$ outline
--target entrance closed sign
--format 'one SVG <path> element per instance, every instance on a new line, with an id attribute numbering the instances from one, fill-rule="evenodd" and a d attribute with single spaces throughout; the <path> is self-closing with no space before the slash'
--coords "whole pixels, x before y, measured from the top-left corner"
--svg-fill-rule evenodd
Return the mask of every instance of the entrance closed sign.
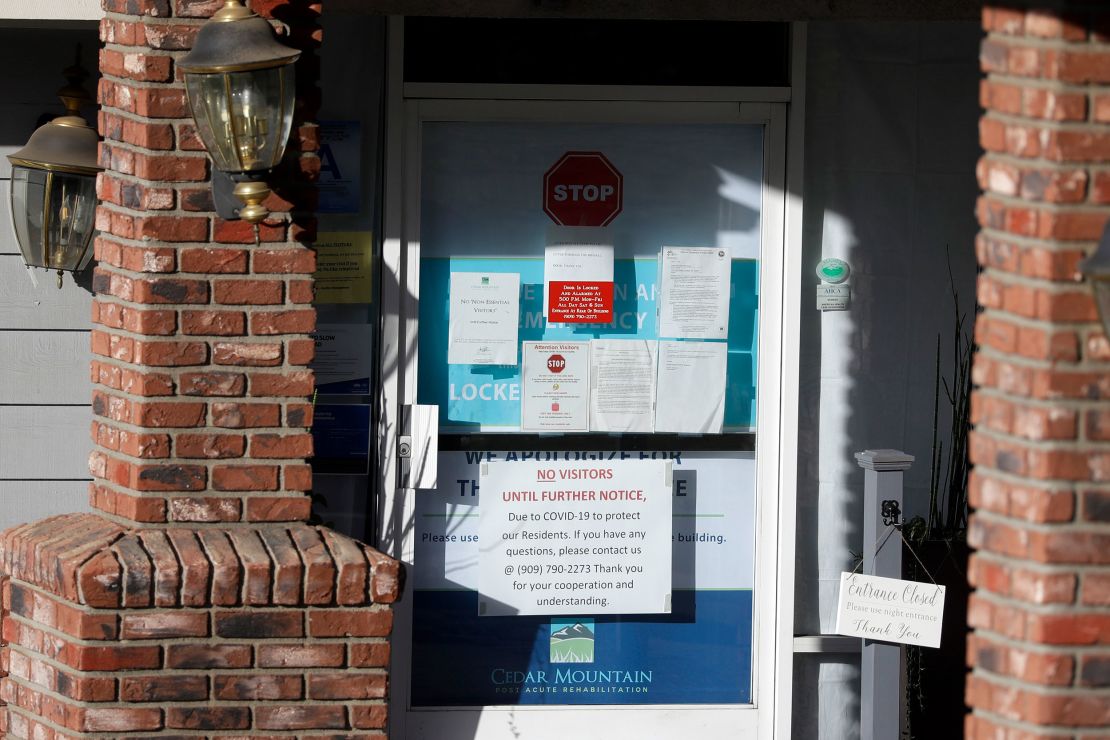
<path id="1" fill-rule="evenodd" d="M 484 463 L 480 477 L 484 500 L 479 512 L 479 613 L 485 615 L 649 614 L 671 612 L 672 543 L 671 538 L 671 464 L 666 460 L 531 463 Z"/>
<path id="2" fill-rule="evenodd" d="M 945 590 L 945 586 L 843 572 L 841 576 L 836 626 L 837 634 L 881 641 L 917 645 L 933 648 L 940 646 Z"/>

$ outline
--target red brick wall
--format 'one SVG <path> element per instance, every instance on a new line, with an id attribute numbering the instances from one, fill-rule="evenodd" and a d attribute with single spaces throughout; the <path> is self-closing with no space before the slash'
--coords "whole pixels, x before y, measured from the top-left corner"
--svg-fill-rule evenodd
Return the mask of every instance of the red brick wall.
<path id="1" fill-rule="evenodd" d="M 312 180 L 319 168 L 314 118 L 319 99 L 315 47 L 319 44 L 318 3 L 254 2 L 255 11 L 281 19 L 291 30 L 285 41 L 304 50 L 298 66 L 298 119 L 284 165 L 272 180 L 275 192 L 266 203 L 274 215 L 260 228 L 261 248 L 255 246 L 250 224 L 223 220 L 214 213 L 208 182 L 210 162 L 194 130 L 176 63 L 185 55 L 201 23 L 222 2 L 187 0 L 105 0 L 99 88 L 102 174 L 94 282 L 92 349 L 93 408 L 92 505 L 110 514 L 143 523 L 300 521 L 308 517 L 311 474 L 303 459 L 311 454 L 312 374 L 305 366 L 312 360 L 315 313 L 311 305 L 314 253 L 304 245 L 314 237 Z"/>
<path id="2" fill-rule="evenodd" d="M 10 580 L 6 575 L 0 574 L 0 627 L 4 626 L 8 614 L 10 597 Z M 7 676 L 8 664 L 8 657 L 7 642 L 0 628 L 0 683 Z M 4 702 L 0 699 L 0 737 L 4 737 L 8 727 L 8 716 Z"/>
<path id="3" fill-rule="evenodd" d="M 977 170 L 983 193 L 977 208 L 982 229 L 976 246 L 980 263 L 978 341 L 974 378 L 971 500 L 975 510 L 968 538 L 975 549 L 969 576 L 975 589 L 970 606 L 968 738 L 1018 740 L 1069 737 L 1110 727 L 1110 346 L 1099 321 L 1090 288 L 1077 275 L 1078 262 L 1093 249 L 1110 214 L 1110 15 L 1095 3 L 1065 3 L 1058 9 L 991 3 L 983 12 L 981 144 L 986 151 Z"/>
<path id="4" fill-rule="evenodd" d="M 339 534 L 299 523 L 261 528 L 149 529 L 131 533 L 93 515 L 75 513 L 15 528 L 0 535 L 0 568 L 13 575 L 6 597 L 3 660 L 9 675 L 0 682 L 0 699 L 11 704 L 0 715 L 12 738 L 118 737 L 124 731 L 179 736 L 181 731 L 234 731 L 237 737 L 266 737 L 277 731 L 296 731 L 299 737 L 380 737 L 386 721 L 392 611 L 388 604 L 397 590 L 398 563 Z M 66 572 L 51 580 L 36 572 L 36 560 L 23 554 L 37 546 L 49 554 L 37 562 L 54 563 Z"/>

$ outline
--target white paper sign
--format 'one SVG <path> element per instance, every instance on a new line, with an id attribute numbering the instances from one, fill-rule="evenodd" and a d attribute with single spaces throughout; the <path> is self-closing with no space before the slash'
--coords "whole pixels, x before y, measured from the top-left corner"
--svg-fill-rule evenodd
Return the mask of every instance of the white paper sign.
<path id="1" fill-rule="evenodd" d="M 477 590 L 479 553 L 479 509 L 488 492 L 479 486 L 481 465 L 492 462 L 516 465 L 559 462 L 668 460 L 672 465 L 672 580 L 673 589 L 733 590 L 754 588 L 755 522 L 755 452 L 623 451 L 558 451 L 503 450 L 499 451 L 448 451 L 439 453 L 438 489 L 416 495 L 413 518 L 415 561 L 423 564 L 411 573 L 416 590 Z"/>
<path id="2" fill-rule="evenodd" d="M 516 365 L 519 318 L 519 273 L 488 273 L 452 272 L 450 278 L 448 363 L 478 365 Z"/>
<path id="3" fill-rule="evenodd" d="M 940 585 L 843 572 L 841 576 L 836 628 L 837 634 L 887 642 L 910 644 L 936 648 L 940 646 L 945 587 Z"/>
<path id="4" fill-rule="evenodd" d="M 729 249 L 721 247 L 683 247 L 663 246 L 660 258 L 660 270 L 659 337 L 707 339 L 726 339 L 728 334 L 729 292 L 731 261 Z"/>
<path id="5" fill-rule="evenodd" d="M 522 350 L 521 430 L 525 432 L 563 432 L 588 431 L 589 417 L 589 342 L 523 342 Z"/>
<path id="6" fill-rule="evenodd" d="M 612 295 L 614 276 L 614 252 L 612 244 L 552 244 L 545 247 L 544 292 L 544 318 L 550 318 L 549 311 L 551 283 L 563 283 L 588 284 L 602 290 L 607 286 L 608 291 L 610 319 L 612 310 Z"/>
<path id="7" fill-rule="evenodd" d="M 657 614 L 671 611 L 672 533 L 671 463 L 663 460 L 616 461 L 540 462 L 519 463 L 495 462 L 481 464 L 482 503 L 479 509 L 479 614 L 488 615 Z"/>
<path id="8" fill-rule="evenodd" d="M 590 430 L 597 432 L 652 432 L 654 427 L 655 380 L 657 342 L 650 340 L 592 340 L 590 348 Z"/>
<path id="9" fill-rule="evenodd" d="M 727 369 L 727 345 L 722 342 L 693 342 L 659 341 L 659 352 L 655 428 L 656 432 L 695 433 L 720 433 L 723 426 Z"/>

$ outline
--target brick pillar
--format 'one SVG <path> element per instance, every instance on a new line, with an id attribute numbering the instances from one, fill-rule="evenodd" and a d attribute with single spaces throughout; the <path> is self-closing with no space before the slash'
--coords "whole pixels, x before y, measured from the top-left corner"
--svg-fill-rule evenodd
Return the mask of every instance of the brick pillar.
<path id="1" fill-rule="evenodd" d="M 211 736 L 384 737 L 391 609 L 398 592 L 399 564 L 356 541 L 308 523 L 311 439 L 313 292 L 313 176 L 318 170 L 315 129 L 319 5 L 299 0 L 254 0 L 254 10 L 288 25 L 289 43 L 306 51 L 298 65 L 298 119 L 284 165 L 271 181 L 276 194 L 266 203 L 275 214 L 261 229 L 262 247 L 254 247 L 251 226 L 217 218 L 207 182 L 210 164 L 193 130 L 176 65 L 219 0 L 104 0 L 99 92 L 102 165 L 94 289 L 91 375 L 94 380 L 90 499 L 98 513 L 63 515 L 0 533 L 0 614 L 3 618 L 0 693 L 0 732 L 11 738 L 106 738 L 134 732 L 149 736 Z"/>
<path id="2" fill-rule="evenodd" d="M 1105 5 L 1063 2 L 1052 9 L 989 2 L 983 14 L 984 25 L 981 142 L 986 152 L 979 165 L 980 184 L 978 256 L 981 266 L 973 419 L 970 544 L 975 548 L 969 575 L 975 589 L 969 607 L 970 628 L 967 737 L 977 740 L 1025 740 L 1104 736 L 1110 724 L 1110 342 L 1102 331 L 1090 289 L 1077 275 L 1078 261 L 1094 247 L 1110 214 L 1110 23 Z"/>

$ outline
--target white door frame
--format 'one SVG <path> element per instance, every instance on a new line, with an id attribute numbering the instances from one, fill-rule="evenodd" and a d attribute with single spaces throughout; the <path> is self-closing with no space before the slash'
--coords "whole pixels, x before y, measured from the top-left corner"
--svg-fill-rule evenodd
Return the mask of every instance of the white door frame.
<path id="1" fill-rule="evenodd" d="M 765 124 L 761 252 L 757 438 L 757 540 L 751 705 L 548 706 L 534 705 L 409 710 L 412 578 L 395 610 L 390 685 L 390 733 L 394 740 L 434 740 L 562 737 L 566 734 L 612 738 L 675 737 L 789 738 L 792 684 L 795 499 L 796 494 L 799 319 L 801 300 L 801 105 L 787 105 L 791 88 L 664 88 L 607 86 L 437 85 L 402 83 L 403 18 L 390 18 L 387 84 L 385 197 L 382 266 L 382 319 L 380 411 L 376 442 L 381 463 L 375 503 L 381 549 L 411 566 L 413 559 L 412 519 L 415 491 L 401 487 L 396 447 L 401 406 L 415 402 L 419 287 L 420 124 L 427 120 L 507 121 L 724 122 Z M 804 27 L 795 28 L 794 46 L 804 48 Z M 801 76 L 795 51 L 795 80 Z"/>

